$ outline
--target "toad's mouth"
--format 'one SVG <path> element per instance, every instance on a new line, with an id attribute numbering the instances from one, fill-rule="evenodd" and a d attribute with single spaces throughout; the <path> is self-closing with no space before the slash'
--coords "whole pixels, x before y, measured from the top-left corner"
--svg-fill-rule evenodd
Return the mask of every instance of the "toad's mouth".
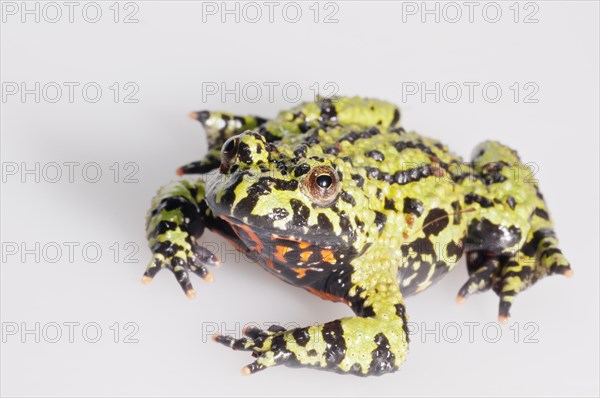
<path id="1" fill-rule="evenodd" d="M 219 217 L 232 227 L 241 229 L 247 231 L 251 231 L 263 240 L 271 241 L 274 240 L 284 240 L 297 243 L 297 244 L 308 243 L 325 247 L 330 247 L 334 248 L 343 245 L 343 241 L 339 236 L 330 234 L 311 231 L 306 232 L 295 230 L 284 230 L 277 228 L 267 226 L 263 226 L 244 221 L 230 215 L 220 215 Z"/>
<path id="2" fill-rule="evenodd" d="M 300 236 L 296 234 L 250 225 L 239 220 L 228 216 L 220 216 L 223 220 L 229 224 L 234 232 L 247 248 L 257 254 L 268 263 L 300 267 L 312 267 L 325 264 L 337 264 L 344 260 L 347 250 L 343 250 L 344 242 L 338 237 L 315 234 L 307 234 Z"/>

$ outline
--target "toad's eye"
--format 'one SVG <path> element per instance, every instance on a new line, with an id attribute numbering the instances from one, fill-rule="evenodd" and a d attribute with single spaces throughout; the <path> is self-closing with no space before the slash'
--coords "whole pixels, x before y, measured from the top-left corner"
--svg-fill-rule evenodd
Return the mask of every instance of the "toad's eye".
<path id="1" fill-rule="evenodd" d="M 332 203 L 336 198 L 340 190 L 340 186 L 338 178 L 334 170 L 328 166 L 318 166 L 311 170 L 306 176 L 303 181 L 302 186 L 304 193 L 309 196 L 316 205 L 323 207 Z"/>
<path id="2" fill-rule="evenodd" d="M 221 152 L 221 160 L 222 164 L 227 164 L 231 162 L 237 154 L 238 146 L 238 138 L 239 137 L 235 136 L 228 139 L 223 145 Z"/>

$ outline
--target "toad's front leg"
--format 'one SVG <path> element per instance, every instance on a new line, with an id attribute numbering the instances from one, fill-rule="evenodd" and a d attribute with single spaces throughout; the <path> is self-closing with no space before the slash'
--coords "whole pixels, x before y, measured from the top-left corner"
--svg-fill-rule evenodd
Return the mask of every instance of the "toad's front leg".
<path id="1" fill-rule="evenodd" d="M 200 180 L 194 181 L 183 180 L 172 182 L 161 188 L 153 199 L 147 215 L 146 228 L 147 237 L 153 256 L 142 278 L 142 282 L 149 283 L 161 269 L 166 268 L 172 272 L 188 297 L 193 298 L 196 294 L 189 277 L 189 270 L 207 281 L 212 280 L 212 276 L 209 272 L 207 266 L 218 265 L 220 260 L 210 250 L 199 244 L 198 240 L 206 228 L 214 230 L 235 243 L 235 237 L 223 221 L 213 216 L 204 199 L 204 183 Z"/>
<path id="2" fill-rule="evenodd" d="M 244 337 L 237 339 L 229 336 L 215 335 L 214 340 L 235 350 L 250 351 L 256 360 L 242 369 L 242 374 L 250 374 L 277 365 L 312 367 L 363 376 L 384 374 L 398 370 L 405 358 L 408 346 L 407 321 L 403 301 L 395 276 L 374 282 L 370 290 L 356 289 L 354 297 L 347 296 L 357 315 L 319 325 L 286 330 L 279 327 L 272 327 L 265 331 L 254 328 L 244 329 Z"/>

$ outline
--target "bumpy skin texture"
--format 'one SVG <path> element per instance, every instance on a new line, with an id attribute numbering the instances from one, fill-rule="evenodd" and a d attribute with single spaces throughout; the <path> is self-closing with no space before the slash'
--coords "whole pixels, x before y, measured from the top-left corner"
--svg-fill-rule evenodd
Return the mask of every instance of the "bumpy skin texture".
<path id="1" fill-rule="evenodd" d="M 214 171 L 200 180 L 179 180 L 159 189 L 147 217 L 147 233 L 153 257 L 142 279 L 148 283 L 162 267 L 170 269 L 188 296 L 195 296 L 188 274 L 189 270 L 205 279 L 211 279 L 207 266 L 218 264 L 216 256 L 198 243 L 205 227 L 217 232 L 250 255 L 270 273 L 323 298 L 348 304 L 356 315 L 315 326 L 285 330 L 274 326 L 268 330 L 246 329 L 242 339 L 218 335 L 214 339 L 235 349 L 250 351 L 256 360 L 242 370 L 249 374 L 274 365 L 308 366 L 361 375 L 377 375 L 397 370 L 405 358 L 408 346 L 407 319 L 403 297 L 422 291 L 454 267 L 465 252 L 470 277 L 459 292 L 458 299 L 492 288 L 500 297 L 499 318 L 505 322 L 515 295 L 546 275 L 558 273 L 570 276 L 570 266 L 560 251 L 544 200 L 527 166 L 521 163 L 515 151 L 496 142 L 486 142 L 476 147 L 472 163 L 465 163 L 439 142 L 401 129 L 399 108 L 381 100 L 343 97 L 302 104 L 269 120 L 220 112 L 196 112 L 190 115 L 201 122 L 208 134 L 209 154 L 203 159 L 179 168 L 179 175 Z"/>

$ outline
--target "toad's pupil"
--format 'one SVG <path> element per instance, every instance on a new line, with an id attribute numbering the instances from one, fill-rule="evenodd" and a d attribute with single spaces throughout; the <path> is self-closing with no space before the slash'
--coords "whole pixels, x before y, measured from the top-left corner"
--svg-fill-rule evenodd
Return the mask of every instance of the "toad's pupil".
<path id="1" fill-rule="evenodd" d="M 328 175 L 322 175 L 318 177 L 317 176 L 316 182 L 319 187 L 324 188 L 328 188 L 332 183 L 332 178 Z"/>

